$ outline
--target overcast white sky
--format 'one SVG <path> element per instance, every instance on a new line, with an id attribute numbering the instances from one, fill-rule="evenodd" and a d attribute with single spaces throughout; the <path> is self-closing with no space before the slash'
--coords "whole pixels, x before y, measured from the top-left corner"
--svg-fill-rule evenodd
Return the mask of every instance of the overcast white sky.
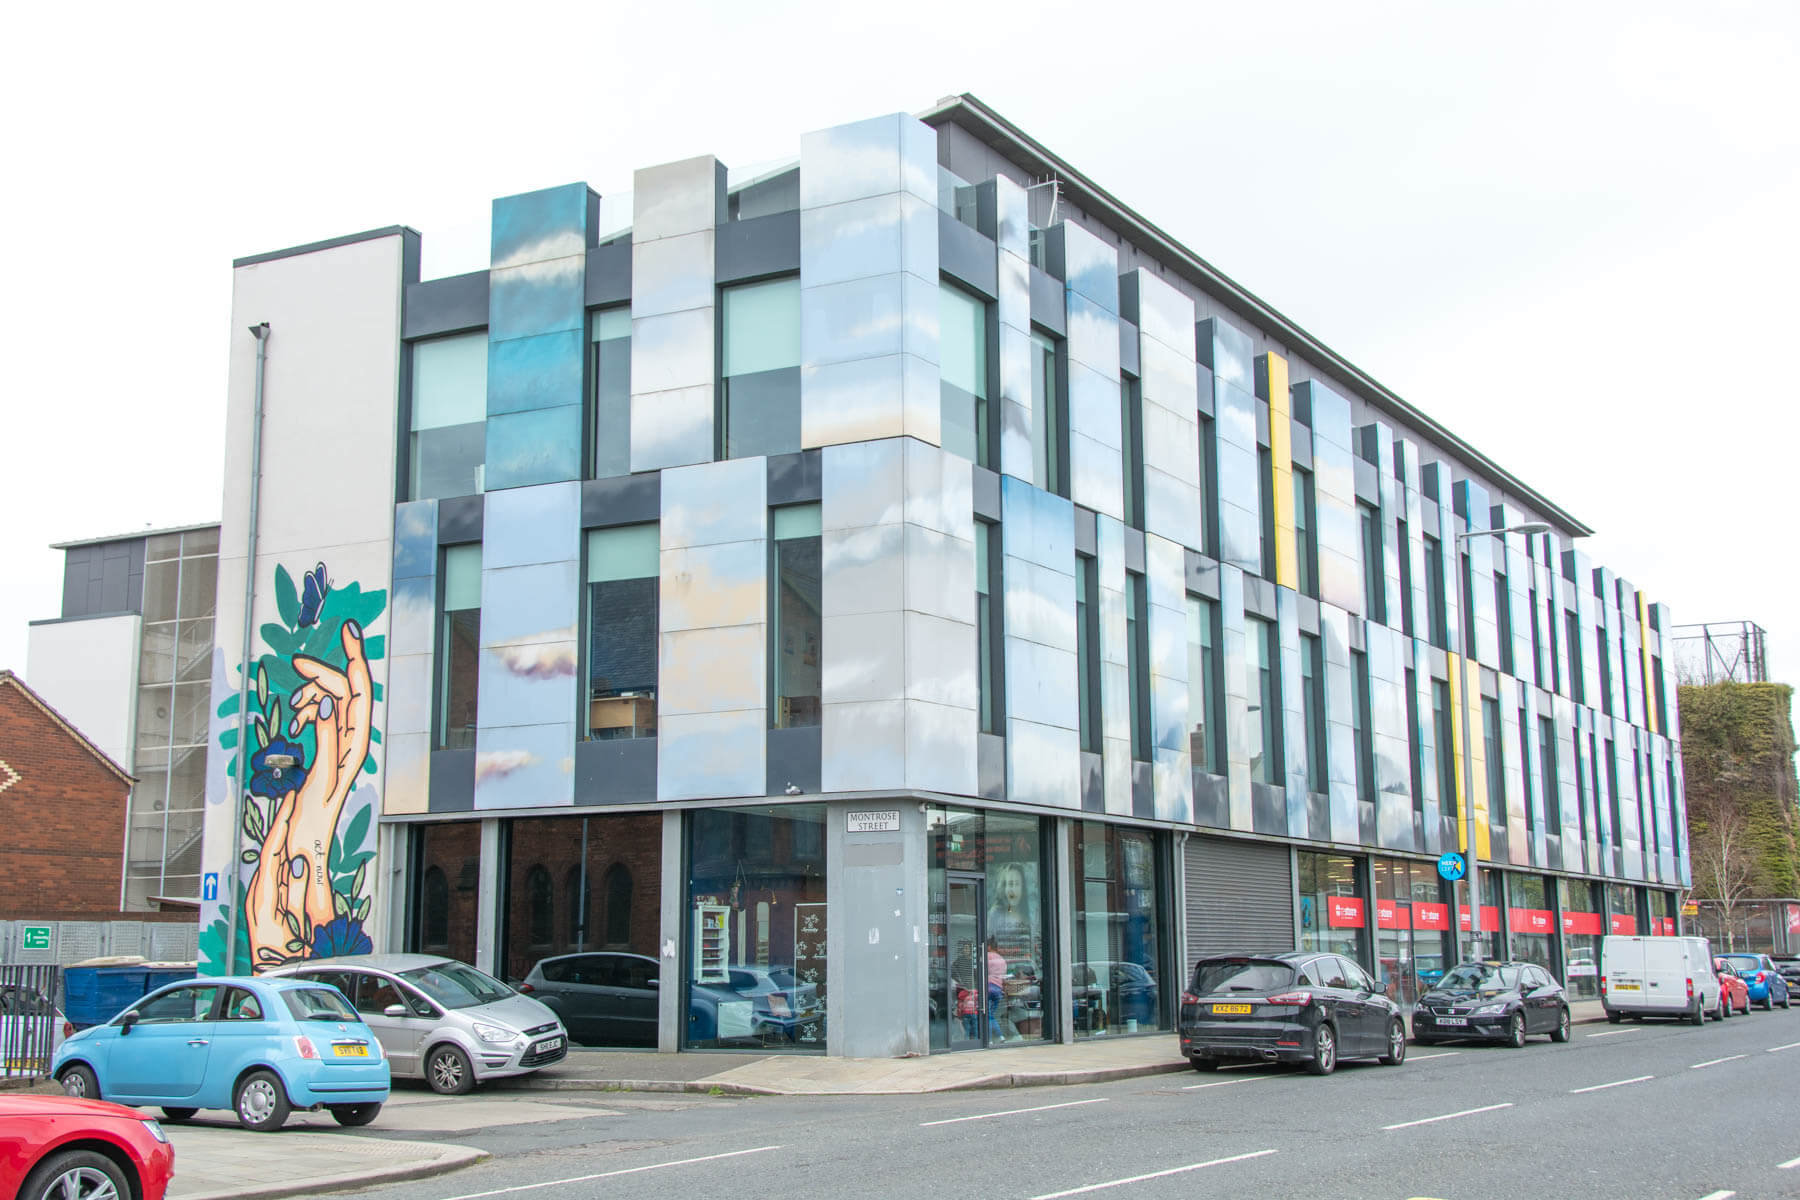
<path id="1" fill-rule="evenodd" d="M 757 4 L 389 6 L 23 6 L 10 16 L 0 98 L 9 125 L 0 215 L 11 236 L 4 316 L 8 384 L 0 399 L 0 664 L 24 670 L 28 620 L 59 614 L 61 557 L 48 542 L 218 518 L 232 258 L 398 222 L 422 231 L 427 277 L 482 267 L 492 197 L 580 179 L 604 193 L 629 189 L 632 168 L 708 152 L 740 166 L 796 154 L 801 132 L 972 91 L 1137 210 L 1599 531 L 1585 548 L 1687 621 L 1750 618 L 1769 628 L 1772 673 L 1800 682 L 1792 508 L 1796 379 L 1786 361 L 1800 303 L 1800 4 L 1787 3 L 1123 4 L 936 5 Z"/>

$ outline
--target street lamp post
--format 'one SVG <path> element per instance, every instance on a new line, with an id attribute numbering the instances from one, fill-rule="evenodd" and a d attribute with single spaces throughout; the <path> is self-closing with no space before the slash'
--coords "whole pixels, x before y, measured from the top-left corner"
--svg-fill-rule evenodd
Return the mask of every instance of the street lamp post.
<path id="1" fill-rule="evenodd" d="M 1467 892 L 1469 898 L 1471 959 L 1479 958 L 1483 928 L 1472 777 L 1472 763 L 1468 673 L 1466 669 L 1473 633 L 1465 616 L 1462 576 L 1462 553 L 1464 543 L 1475 538 L 1518 533 L 1530 536 L 1550 532 L 1550 526 L 1540 521 L 1502 528 L 1458 531 L 1455 536 L 1451 568 L 1454 580 L 1460 636 L 1458 669 L 1462 677 L 1456 681 L 1459 700 L 1463 792 L 1462 806 Z"/>

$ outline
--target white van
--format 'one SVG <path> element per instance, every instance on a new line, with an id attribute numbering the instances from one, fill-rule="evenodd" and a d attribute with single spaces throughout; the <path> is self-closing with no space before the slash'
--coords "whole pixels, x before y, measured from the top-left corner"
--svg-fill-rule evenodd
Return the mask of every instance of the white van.
<path id="1" fill-rule="evenodd" d="M 1698 1026 L 1708 1014 L 1722 1014 L 1721 986 L 1713 968 L 1713 957 L 1708 940 L 1699 937 L 1610 935 L 1603 937 L 1599 972 L 1600 996 L 1609 1022 L 1618 1023 L 1625 1015 L 1685 1018 Z"/>

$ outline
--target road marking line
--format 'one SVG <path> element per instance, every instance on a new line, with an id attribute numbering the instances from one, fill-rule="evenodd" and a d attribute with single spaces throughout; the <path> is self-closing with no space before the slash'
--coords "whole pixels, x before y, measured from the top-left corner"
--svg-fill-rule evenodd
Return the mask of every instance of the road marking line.
<path id="1" fill-rule="evenodd" d="M 1643 1076 L 1582 1088 L 1572 1089 L 1570 1094 L 1578 1094 L 1608 1089 L 1653 1080 L 1655 1076 Z"/>
<path id="2" fill-rule="evenodd" d="M 1454 1056 L 1462 1052 L 1451 1051 L 1422 1055 L 1410 1056 L 1409 1061 L 1416 1062 L 1445 1057 Z"/>
<path id="3" fill-rule="evenodd" d="M 1395 1130 L 1457 1118 L 1512 1107 L 1512 1103 L 1508 1102 L 1418 1120 L 1385 1126 L 1383 1130 Z"/>
<path id="4" fill-rule="evenodd" d="M 1214 1087 L 1265 1081 L 1277 1077 L 1276 1076 L 1256 1076 L 1192 1085 L 1184 1085 L 1181 1090 L 1196 1090 Z"/>
<path id="5" fill-rule="evenodd" d="M 1800 1158 L 1795 1158 L 1778 1165 L 1778 1169 L 1793 1169 L 1800 1166 Z"/>
<path id="6" fill-rule="evenodd" d="M 1062 1198 L 1192 1171 L 1209 1167 L 1268 1156 L 1276 1153 L 1275 1148 L 1217 1159 L 1135 1176 L 1036 1196 L 1030 1200 L 1058 1200 Z"/>
<path id="7" fill-rule="evenodd" d="M 569 1178 L 535 1183 L 451 1197 L 446 1200 L 480 1200 L 484 1198 L 601 1179 L 627 1175 L 667 1168 L 732 1158 L 783 1149 L 782 1145 L 773 1145 L 750 1149 L 698 1157 Z"/>
<path id="8" fill-rule="evenodd" d="M 1800 1042 L 1781 1045 L 1776 1047 L 1768 1048 L 1766 1052 L 1773 1053 L 1795 1048 L 1800 1048 Z"/>
<path id="9" fill-rule="evenodd" d="M 1747 1054 L 1740 1054 L 1718 1059 L 1691 1065 L 1690 1069 L 1699 1069 L 1727 1062 L 1746 1058 Z"/>
<path id="10" fill-rule="evenodd" d="M 1016 1110 L 1010 1110 L 921 1123 L 920 1127 L 929 1127 L 1051 1110 L 1103 1102 L 1107 1102 L 1108 1098 L 1094 1098 L 1078 1101 L 1060 1103 Z"/>
<path id="11" fill-rule="evenodd" d="M 1635 1028 L 1628 1028 L 1595 1033 L 1588 1033 L 1583 1036 L 1590 1038 L 1598 1038 L 1639 1032 L 1643 1031 Z"/>
<path id="12" fill-rule="evenodd" d="M 1737 1192 L 1728 1190 L 1719 1190 L 1699 1198 L 1699 1200 L 1729 1200 L 1737 1195 Z"/>

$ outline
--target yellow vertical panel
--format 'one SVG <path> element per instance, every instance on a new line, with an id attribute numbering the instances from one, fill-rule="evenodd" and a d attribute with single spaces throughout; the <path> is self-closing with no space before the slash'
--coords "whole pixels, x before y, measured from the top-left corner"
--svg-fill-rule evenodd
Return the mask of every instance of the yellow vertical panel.
<path id="1" fill-rule="evenodd" d="M 1480 699 L 1480 663 L 1471 659 L 1463 659 L 1464 685 L 1470 694 L 1471 758 L 1472 801 L 1476 824 L 1475 842 L 1479 859 L 1491 860 L 1491 816 L 1488 792 L 1488 768 L 1486 762 L 1485 714 Z"/>
<path id="2" fill-rule="evenodd" d="M 1275 549 L 1276 583 L 1291 588 L 1298 587 L 1298 560 L 1294 505 L 1291 412 L 1287 362 L 1281 356 L 1269 352 L 1265 357 L 1270 415 L 1270 442 L 1272 478 L 1273 530 L 1276 541 Z"/>
<path id="3" fill-rule="evenodd" d="M 1458 849 L 1467 852 L 1470 845 L 1463 794 L 1464 781 L 1463 762 L 1463 724 L 1461 698 L 1462 682 L 1459 655 L 1448 653 L 1448 670 L 1449 700 L 1453 766 L 1453 794 L 1454 812 L 1459 832 Z"/>
<path id="4" fill-rule="evenodd" d="M 1649 629 L 1646 601 L 1641 590 L 1637 595 L 1637 614 L 1640 627 L 1640 651 L 1646 722 L 1646 726 L 1651 733 L 1659 733 L 1651 666 L 1651 658 L 1649 646 Z"/>

